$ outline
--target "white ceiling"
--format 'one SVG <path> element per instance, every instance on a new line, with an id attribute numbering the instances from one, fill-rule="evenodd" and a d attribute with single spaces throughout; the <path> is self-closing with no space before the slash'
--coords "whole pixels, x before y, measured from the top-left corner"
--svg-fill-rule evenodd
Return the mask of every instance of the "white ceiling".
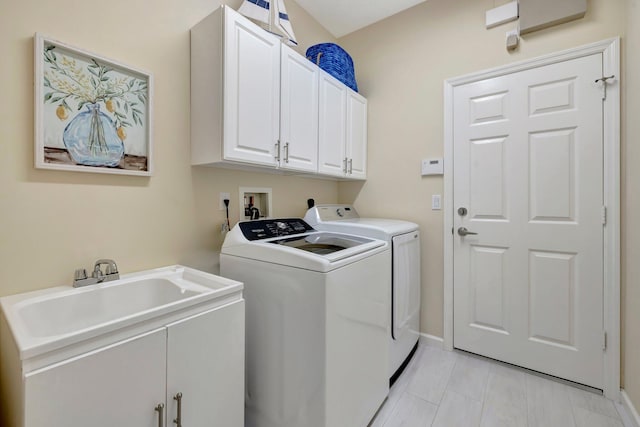
<path id="1" fill-rule="evenodd" d="M 324 27 L 337 38 L 341 37 L 362 28 L 423 2 L 427 0 L 296 0 L 296 2 L 319 22 Z"/>

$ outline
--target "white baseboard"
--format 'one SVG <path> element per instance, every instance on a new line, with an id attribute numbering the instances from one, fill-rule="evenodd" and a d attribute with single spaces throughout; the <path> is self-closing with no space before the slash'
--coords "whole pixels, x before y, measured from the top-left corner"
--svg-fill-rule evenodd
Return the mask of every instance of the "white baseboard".
<path id="1" fill-rule="evenodd" d="M 640 415 L 637 409 L 635 408 L 628 395 L 624 390 L 621 390 L 622 404 L 627 413 L 636 426 L 640 427 Z"/>
<path id="2" fill-rule="evenodd" d="M 436 347 L 442 349 L 443 347 L 444 342 L 443 338 L 438 337 L 424 333 L 420 333 L 419 343 L 422 345 L 431 346 Z"/>

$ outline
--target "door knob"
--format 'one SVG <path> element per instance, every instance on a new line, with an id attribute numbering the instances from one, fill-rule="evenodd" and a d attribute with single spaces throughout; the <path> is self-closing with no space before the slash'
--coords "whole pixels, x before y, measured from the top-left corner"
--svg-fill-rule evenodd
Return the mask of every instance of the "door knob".
<path id="1" fill-rule="evenodd" d="M 468 229 L 464 227 L 460 227 L 457 231 L 459 235 L 465 237 L 463 236 L 472 235 L 477 235 L 478 233 L 467 230 Z"/>

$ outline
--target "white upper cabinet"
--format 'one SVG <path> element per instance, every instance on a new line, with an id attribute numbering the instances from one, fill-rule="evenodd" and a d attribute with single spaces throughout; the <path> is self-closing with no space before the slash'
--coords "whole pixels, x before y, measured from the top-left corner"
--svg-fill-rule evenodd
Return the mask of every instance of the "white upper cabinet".
<path id="1" fill-rule="evenodd" d="M 367 100 L 357 93 L 347 88 L 347 117 L 346 121 L 347 133 L 346 139 L 347 177 L 355 179 L 366 179 L 367 151 Z"/>
<path id="2" fill-rule="evenodd" d="M 320 82 L 319 141 L 319 172 L 324 174 L 355 179 L 366 179 L 367 143 L 367 100 L 325 72 L 321 71 Z"/>
<path id="3" fill-rule="evenodd" d="M 251 162 L 275 166 L 274 150 L 278 140 L 279 128 L 279 109 L 280 99 L 279 95 L 280 43 L 279 39 L 261 29 L 228 8 L 223 9 L 227 11 L 226 18 L 224 72 L 224 147 L 225 159 Z"/>
<path id="4" fill-rule="evenodd" d="M 315 64 L 282 43 L 278 37 L 264 30 L 227 6 L 222 6 L 191 29 L 191 161 L 193 165 L 223 165 L 246 169 L 291 171 L 311 175 L 317 174 L 349 179 L 366 179 L 367 123 L 367 100 L 323 71 Z"/>
<path id="5" fill-rule="evenodd" d="M 279 132 L 280 90 L 280 40 L 275 36 L 263 30 L 228 7 L 221 7 L 191 29 L 191 120 L 192 164 L 211 164 L 225 161 L 267 166 L 277 166 L 277 148 Z"/>
<path id="6" fill-rule="evenodd" d="M 345 176 L 347 161 L 345 149 L 346 145 L 346 97 L 347 87 L 322 70 L 320 74 L 319 119 L 319 172 L 325 174 L 336 176 Z"/>
<path id="7" fill-rule="evenodd" d="M 319 68 L 307 59 L 288 47 L 283 45 L 281 59 L 281 82 L 280 139 L 281 147 L 280 164 L 281 168 L 311 172 L 317 172 L 318 164 L 318 82 Z"/>

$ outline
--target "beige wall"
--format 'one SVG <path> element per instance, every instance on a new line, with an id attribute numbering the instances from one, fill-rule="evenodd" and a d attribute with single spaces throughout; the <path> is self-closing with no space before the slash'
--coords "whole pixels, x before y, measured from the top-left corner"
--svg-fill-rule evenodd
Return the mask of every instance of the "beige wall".
<path id="1" fill-rule="evenodd" d="M 354 202 L 358 211 L 366 215 L 403 218 L 419 223 L 423 233 L 422 248 L 422 296 L 421 329 L 424 333 L 443 337 L 443 213 L 430 208 L 432 194 L 444 194 L 442 177 L 420 177 L 420 158 L 441 157 L 443 153 L 443 81 L 449 78 L 617 36 L 623 37 L 623 44 L 631 56 L 627 77 L 640 75 L 640 29 L 632 31 L 634 40 L 624 41 L 627 20 L 625 0 L 592 0 L 588 2 L 588 13 L 583 19 L 526 35 L 522 38 L 520 47 L 512 54 L 505 50 L 505 31 L 515 28 L 516 23 L 509 23 L 487 31 L 484 26 L 485 11 L 502 3 L 491 0 L 431 0 L 338 40 L 354 58 L 360 91 L 369 99 L 369 175 L 366 183 L 340 183 L 339 188 L 339 201 Z M 626 386 L 640 408 L 640 342 L 638 329 L 640 324 L 640 293 L 632 278 L 639 275 L 638 267 L 627 264 L 623 276 L 627 278 L 626 301 Z M 629 217 L 639 206 L 635 196 L 639 179 L 628 167 L 622 181 L 628 181 L 623 197 Z M 640 104 L 629 96 L 627 113 L 635 123 L 628 140 L 640 138 L 640 128 L 637 117 L 640 113 Z M 629 259 L 637 259 L 638 239 L 626 238 L 623 253 Z M 640 149 L 623 144 L 627 163 L 640 161 Z M 640 12 L 634 10 L 629 19 L 640 22 Z M 640 232 L 629 227 L 625 234 Z M 637 10 L 639 0 L 631 0 Z"/>
<path id="2" fill-rule="evenodd" d="M 637 220 L 640 204 L 640 147 L 637 143 L 640 139 L 640 97 L 640 34 L 640 0 L 628 0 L 627 27 L 627 36 L 624 41 L 625 61 L 623 71 L 624 84 L 622 109 L 624 141 L 621 158 L 623 170 L 622 177 L 622 219 L 623 223 L 622 244 L 622 310 L 623 314 L 621 319 L 624 341 L 622 357 L 624 365 L 624 387 L 636 409 L 640 410 L 640 266 L 640 224 Z"/>
<path id="3" fill-rule="evenodd" d="M 214 254 L 222 244 L 220 229 L 225 214 L 218 209 L 219 192 L 230 192 L 232 222 L 238 218 L 238 186 L 272 187 L 274 215 L 299 216 L 304 214 L 308 196 L 327 203 L 337 201 L 337 182 L 190 166 L 189 141 L 190 76 L 189 28 L 220 5 L 220 0 L 198 0 L 149 2 L 144 0 L 115 0 L 107 4 L 88 1 L 61 0 L 54 3 L 35 0 L 0 4 L 0 35 L 4 58 L 0 63 L 0 202 L 0 296 L 67 283 L 72 280 L 74 269 L 81 267 L 89 268 L 96 259 L 106 257 L 115 259 L 123 273 L 175 263 L 183 263 L 211 270 L 215 268 Z M 154 127 L 155 176 L 148 178 L 38 170 L 33 168 L 33 73 L 33 36 L 36 31 L 78 47 L 152 72 L 155 78 Z M 311 44 L 334 39 L 294 3 L 288 1 L 290 15 L 303 52 Z M 241 0 L 231 0 L 230 5 L 237 8 Z"/>

